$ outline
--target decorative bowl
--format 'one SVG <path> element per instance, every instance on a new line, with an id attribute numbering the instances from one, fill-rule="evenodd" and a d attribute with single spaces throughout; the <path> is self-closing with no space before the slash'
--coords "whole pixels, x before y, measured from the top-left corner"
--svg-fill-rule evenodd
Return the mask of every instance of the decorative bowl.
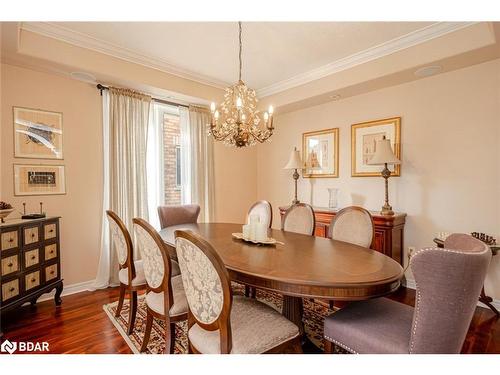
<path id="1" fill-rule="evenodd" d="M 243 237 L 243 234 L 241 233 L 232 233 L 232 237 L 238 239 L 238 240 L 242 240 L 246 242 L 254 243 L 254 244 L 273 245 L 278 243 L 282 243 L 272 238 L 268 238 L 265 240 L 264 241 L 252 240 L 248 238 Z"/>
<path id="2" fill-rule="evenodd" d="M 8 215 L 14 211 L 14 208 L 9 208 L 11 209 L 6 209 L 0 210 L 0 222 L 3 223 L 4 223 L 4 218 L 8 216 Z"/>

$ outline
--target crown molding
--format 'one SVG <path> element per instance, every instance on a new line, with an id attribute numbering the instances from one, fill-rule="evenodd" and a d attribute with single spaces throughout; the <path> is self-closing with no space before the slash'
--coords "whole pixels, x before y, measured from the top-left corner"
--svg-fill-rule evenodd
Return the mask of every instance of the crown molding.
<path id="1" fill-rule="evenodd" d="M 84 33 L 78 32 L 56 24 L 48 22 L 22 22 L 19 30 L 24 30 L 42 35 L 80 47 L 92 50 L 98 52 L 133 63 L 162 71 L 176 76 L 203 84 L 222 89 L 228 86 L 228 83 L 175 66 L 162 59 L 146 55 L 88 35 Z"/>
<path id="2" fill-rule="evenodd" d="M 383 57 L 391 54 L 459 30 L 474 25 L 476 22 L 439 22 L 418 30 L 367 49 L 312 70 L 257 90 L 257 94 L 260 98 L 272 95 L 325 77 L 330 75 Z"/>

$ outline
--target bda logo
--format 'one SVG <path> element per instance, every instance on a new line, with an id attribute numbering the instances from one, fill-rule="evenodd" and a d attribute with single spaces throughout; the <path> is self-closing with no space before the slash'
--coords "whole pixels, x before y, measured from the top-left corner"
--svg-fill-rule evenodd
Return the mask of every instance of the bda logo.
<path id="1" fill-rule="evenodd" d="M 17 343 L 15 342 L 10 342 L 9 340 L 5 340 L 0 346 L 0 351 L 3 352 L 7 352 L 11 354 L 12 354 L 16 351 L 17 347 Z"/>

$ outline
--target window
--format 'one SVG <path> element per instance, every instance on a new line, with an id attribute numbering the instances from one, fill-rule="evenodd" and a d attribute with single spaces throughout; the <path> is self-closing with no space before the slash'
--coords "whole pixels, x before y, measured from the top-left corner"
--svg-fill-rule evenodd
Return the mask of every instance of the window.
<path id="1" fill-rule="evenodd" d="M 176 184 L 179 189 L 182 183 L 181 174 L 181 149 L 179 145 L 177 146 L 176 147 Z"/>
<path id="2" fill-rule="evenodd" d="M 165 204 L 170 205 L 177 205 L 181 204 L 181 163 L 180 132 L 180 118 L 178 113 L 164 112 L 163 115 L 163 155 L 164 171 L 163 175 L 164 183 L 164 196 Z"/>

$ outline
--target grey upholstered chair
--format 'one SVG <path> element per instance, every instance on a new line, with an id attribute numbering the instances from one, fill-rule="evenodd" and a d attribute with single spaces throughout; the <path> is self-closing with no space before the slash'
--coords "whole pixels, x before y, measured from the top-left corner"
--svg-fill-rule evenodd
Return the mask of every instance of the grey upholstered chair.
<path id="1" fill-rule="evenodd" d="M 334 344 L 354 353 L 460 353 L 465 338 L 472 318 L 491 258 L 491 251 L 484 243 L 466 234 L 451 234 L 445 242 L 445 248 L 425 248 L 415 253 L 411 259 L 410 264 L 416 283 L 416 301 L 415 308 L 384 298 L 380 298 L 352 303 L 345 308 L 333 314 L 325 319 L 324 333 L 325 339 L 325 352 L 332 352 Z"/>
<path id="2" fill-rule="evenodd" d="M 188 339 L 190 352 L 212 354 L 235 354 L 270 353 L 290 351 L 295 352 L 301 352 L 299 333 L 298 327 L 272 308 L 254 299 L 232 295 L 230 278 L 222 260 L 210 244 L 198 235 L 190 231 L 177 230 L 175 234 L 176 240 L 176 249 L 181 270 L 181 275 L 188 302 Z"/>
<path id="3" fill-rule="evenodd" d="M 267 228 L 271 228 L 272 224 L 272 217 L 273 213 L 271 204 L 267 201 L 261 200 L 254 203 L 250 208 L 247 214 L 247 223 L 250 215 L 258 215 L 260 218 L 260 222 L 265 224 Z"/>
<path id="4" fill-rule="evenodd" d="M 142 219 L 134 218 L 133 222 L 137 243 L 144 265 L 144 272 L 148 287 L 147 293 L 145 299 L 147 307 L 147 316 L 145 332 L 143 343 L 141 348 L 141 352 L 146 350 L 150 337 L 154 317 L 165 321 L 165 354 L 173 353 L 175 341 L 175 322 L 181 321 L 187 319 L 187 302 L 178 265 L 171 260 L 166 249 L 163 241 L 158 233 L 152 226 Z"/>
<path id="5" fill-rule="evenodd" d="M 195 204 L 189 205 L 183 205 L 161 206 L 158 207 L 158 213 L 159 217 L 160 225 L 162 229 L 166 227 L 183 224 L 196 223 L 200 212 L 200 206 Z"/>
<path id="6" fill-rule="evenodd" d="M 309 205 L 304 203 L 298 203 L 291 206 L 285 213 L 282 219 L 282 225 L 281 229 L 285 231 L 298 233 L 310 235 L 313 235 L 315 230 L 315 219 L 314 212 L 313 208 Z"/>
<path id="7" fill-rule="evenodd" d="M 125 225 L 118 215 L 111 210 L 107 210 L 106 213 L 111 235 L 112 244 L 116 253 L 120 269 L 118 275 L 120 286 L 120 291 L 118 305 L 116 310 L 115 317 L 120 316 L 126 293 L 128 292 L 130 301 L 129 318 L 127 333 L 131 335 L 134 329 L 137 307 L 138 290 L 146 289 L 146 281 L 144 273 L 142 260 L 134 261 L 134 255 L 133 246 L 130 234 Z"/>
<path id="8" fill-rule="evenodd" d="M 374 237 L 374 228 L 372 216 L 366 209 L 356 206 L 351 206 L 341 209 L 332 219 L 329 227 L 328 236 L 330 238 L 354 244 L 365 247 L 371 247 Z"/>

